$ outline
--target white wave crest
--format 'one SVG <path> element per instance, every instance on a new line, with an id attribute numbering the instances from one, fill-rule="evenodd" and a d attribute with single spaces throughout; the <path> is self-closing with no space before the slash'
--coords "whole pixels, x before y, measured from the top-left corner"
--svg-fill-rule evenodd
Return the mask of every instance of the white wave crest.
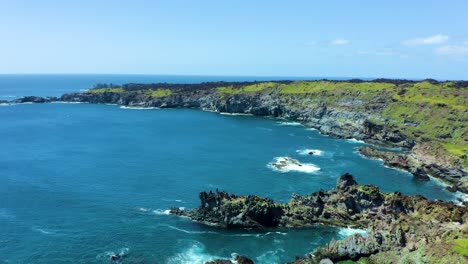
<path id="1" fill-rule="evenodd" d="M 358 144 L 365 144 L 365 142 L 361 140 L 358 140 L 354 138 L 349 139 L 345 140 L 349 142 L 349 143 Z"/>
<path id="2" fill-rule="evenodd" d="M 33 227 L 32 230 L 38 232 L 42 234 L 49 235 L 49 234 L 53 234 L 55 233 L 54 231 L 40 228 Z"/>
<path id="3" fill-rule="evenodd" d="M 50 103 L 57 104 L 87 104 L 87 102 L 73 102 L 69 101 L 71 102 L 63 101 L 54 101 Z"/>
<path id="4" fill-rule="evenodd" d="M 145 107 L 129 106 L 121 106 L 118 108 L 124 109 L 139 110 L 148 110 L 159 109 L 161 108 L 155 107 Z"/>
<path id="5" fill-rule="evenodd" d="M 151 209 L 143 207 L 139 207 L 138 210 L 142 212 L 147 212 Z"/>
<path id="6" fill-rule="evenodd" d="M 192 244 L 183 251 L 168 259 L 167 264 L 203 264 L 208 261 L 215 259 L 228 259 L 225 257 L 223 257 L 212 255 L 205 253 L 205 246 L 201 243 L 197 241 L 193 241 Z"/>
<path id="7" fill-rule="evenodd" d="M 280 254 L 285 252 L 285 250 L 281 248 L 277 248 L 279 249 L 267 251 L 254 259 L 256 259 L 256 262 L 254 263 L 280 263 L 280 259 L 279 256 Z"/>
<path id="8" fill-rule="evenodd" d="M 256 129 L 267 131 L 271 132 L 272 131 L 274 130 L 270 128 L 260 127 L 256 127 Z"/>
<path id="9" fill-rule="evenodd" d="M 359 234 L 364 237 L 366 236 L 367 232 L 366 230 L 353 228 L 347 227 L 345 228 L 340 228 L 340 229 L 338 233 L 342 238 L 356 234 Z"/>
<path id="10" fill-rule="evenodd" d="M 253 116 L 253 114 L 247 113 L 233 113 L 223 112 L 219 112 L 219 114 L 224 115 L 239 116 Z"/>
<path id="11" fill-rule="evenodd" d="M 282 122 L 277 122 L 277 125 L 288 126 L 302 126 L 302 124 L 298 122 L 292 122 L 280 121 Z"/>
<path id="12" fill-rule="evenodd" d="M 323 155 L 323 151 L 322 150 L 314 149 L 299 149 L 301 150 L 296 150 L 297 153 L 301 155 L 306 155 L 321 156 Z"/>
<path id="13" fill-rule="evenodd" d="M 463 203 L 464 202 L 468 202 L 468 194 L 460 193 L 462 192 L 457 191 L 456 193 L 455 191 L 453 202 L 458 205 L 460 206 L 464 206 Z"/>
<path id="14" fill-rule="evenodd" d="M 161 200 L 164 200 L 162 201 L 168 202 L 172 202 L 185 203 L 185 201 L 180 199 L 169 199 L 165 198 Z"/>
<path id="15" fill-rule="evenodd" d="M 297 160 L 293 159 L 289 157 L 277 157 L 274 161 L 268 164 L 268 167 L 274 170 L 282 172 L 297 171 L 307 173 L 312 173 L 316 172 L 320 170 L 321 169 L 313 164 L 307 163 L 301 163 Z"/>
<path id="16" fill-rule="evenodd" d="M 168 215 L 170 214 L 170 210 L 167 210 L 157 209 L 153 211 L 155 214 L 160 215 Z"/>
<path id="17" fill-rule="evenodd" d="M 109 261 L 109 259 L 113 256 L 118 256 L 121 258 L 129 254 L 130 250 L 130 248 L 125 247 L 118 250 L 118 253 L 117 253 L 113 251 L 107 251 L 96 256 L 96 259 L 101 260 Z"/>

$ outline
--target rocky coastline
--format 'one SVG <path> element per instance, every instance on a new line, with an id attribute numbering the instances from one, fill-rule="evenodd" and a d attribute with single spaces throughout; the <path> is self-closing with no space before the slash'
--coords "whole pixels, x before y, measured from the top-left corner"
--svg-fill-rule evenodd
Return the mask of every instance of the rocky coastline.
<path id="1" fill-rule="evenodd" d="M 450 191 L 458 191 L 468 195 L 468 185 L 467 154 L 457 157 L 442 151 L 441 143 L 419 135 L 417 131 L 410 134 L 404 133 L 404 129 L 410 129 L 420 124 L 405 119 L 402 127 L 397 127 L 388 119 L 383 119 L 385 109 L 392 107 L 391 102 L 408 92 L 408 85 L 431 84 L 438 82 L 431 80 L 421 83 L 405 80 L 383 80 L 367 82 L 356 80 L 345 82 L 325 83 L 336 85 L 326 89 L 332 90 L 343 84 L 357 84 L 362 91 L 381 84 L 396 86 L 390 93 L 386 87 L 382 92 L 369 90 L 370 97 L 361 91 L 348 88 L 331 94 L 324 90 L 313 94 L 301 93 L 284 93 L 282 86 L 289 87 L 296 84 L 290 81 L 259 83 L 255 82 L 233 83 L 218 82 L 197 84 L 128 84 L 119 89 L 111 85 L 100 85 L 86 92 L 65 94 L 58 98 L 54 97 L 46 98 L 30 96 L 3 103 L 44 103 L 57 101 L 102 104 L 113 104 L 130 107 L 155 108 L 196 108 L 213 112 L 248 114 L 286 119 L 299 122 L 308 127 L 317 129 L 323 134 L 339 138 L 362 140 L 375 146 L 396 147 L 408 150 L 408 153 L 395 156 L 392 152 L 372 151 L 367 148 L 360 148 L 360 153 L 369 158 L 383 159 L 386 165 L 410 172 L 419 180 L 430 180 L 429 175 L 447 184 Z M 465 82 L 454 82 L 449 95 L 468 98 L 468 93 L 464 92 Z M 461 120 L 462 127 L 456 128 L 462 132 L 465 146 L 468 139 L 465 115 L 463 111 L 455 117 Z M 438 104 L 430 107 L 445 110 L 446 106 Z M 442 141 L 448 135 L 440 135 Z M 318 82 L 308 82 L 313 84 Z"/>
<path id="2" fill-rule="evenodd" d="M 428 200 L 421 196 L 405 196 L 399 193 L 385 193 L 380 191 L 378 187 L 371 185 L 358 185 L 351 174 L 344 174 L 337 181 L 336 188 L 328 191 L 321 190 L 310 195 L 294 195 L 288 203 L 276 203 L 270 199 L 252 195 L 240 196 L 220 191 L 201 192 L 199 196 L 201 203 L 198 208 L 182 210 L 175 207 L 170 210 L 172 215 L 187 217 L 193 220 L 207 225 L 228 228 L 258 228 L 282 226 L 292 228 L 299 228 L 318 224 L 359 227 L 367 230 L 367 235 L 356 234 L 341 240 L 333 240 L 327 245 L 319 248 L 303 257 L 299 257 L 289 263 L 332 263 L 348 260 L 370 259 L 377 262 L 370 263 L 399 263 L 404 260 L 425 261 L 444 260 L 440 263 L 462 263 L 467 260 L 468 256 L 452 250 L 453 244 L 460 239 L 465 241 L 468 236 L 468 208 L 445 202 Z M 216 263 L 232 263 L 230 262 L 212 262 Z"/>
<path id="3" fill-rule="evenodd" d="M 86 92 L 65 94 L 60 97 L 41 97 L 29 96 L 10 101 L 0 101 L 0 104 L 71 102 L 120 105 L 130 107 L 153 108 L 194 108 L 222 113 L 247 114 L 287 119 L 318 130 L 322 133 L 339 138 L 362 140 L 372 145 L 359 148 L 359 152 L 365 157 L 383 160 L 385 165 L 412 173 L 417 180 L 426 181 L 436 178 L 448 185 L 447 190 L 468 194 L 468 179 L 466 145 L 468 141 L 466 126 L 466 105 L 449 105 L 451 101 L 438 98 L 423 103 L 410 101 L 424 97 L 408 95 L 430 87 L 439 87 L 448 90 L 447 98 L 457 98 L 458 102 L 468 99 L 468 82 L 453 82 L 441 83 L 431 80 L 420 82 L 401 80 L 378 80 L 370 81 L 351 80 L 346 82 L 317 81 L 313 82 L 274 82 L 175 84 L 129 84 L 119 87 L 108 85 L 100 85 Z M 291 262 L 296 264 L 315 263 L 333 263 L 343 261 L 359 261 L 363 263 L 432 263 L 436 261 L 443 263 L 467 263 L 468 208 L 447 202 L 431 201 L 421 196 L 404 196 L 399 193 L 383 193 L 375 186 L 357 184 L 351 175 L 345 174 L 339 178 L 335 189 L 327 191 L 321 190 L 310 195 L 294 195 L 288 203 L 276 203 L 272 200 L 253 195 L 241 196 L 218 191 L 200 193 L 201 206 L 191 210 L 171 209 L 170 214 L 186 217 L 201 223 L 226 228 L 273 228 L 277 227 L 300 228 L 318 224 L 367 229 L 367 236 L 358 234 L 333 242 Z M 442 124 L 422 124 L 421 117 L 404 113 L 415 106 L 425 120 L 438 112 L 450 122 Z M 254 263 L 246 257 L 239 256 L 234 260 L 214 260 L 209 263 Z M 285 161 L 295 163 L 295 160 L 277 161 L 276 168 L 282 170 Z M 400 104 L 405 106 L 401 109 L 393 109 Z M 460 243 L 462 250 L 455 249 Z"/>

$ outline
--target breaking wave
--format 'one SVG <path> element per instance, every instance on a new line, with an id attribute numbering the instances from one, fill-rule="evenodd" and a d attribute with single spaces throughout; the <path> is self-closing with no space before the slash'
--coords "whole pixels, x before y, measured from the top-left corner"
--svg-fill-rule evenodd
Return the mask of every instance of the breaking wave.
<path id="1" fill-rule="evenodd" d="M 352 139 L 346 139 L 346 141 L 350 142 L 348 143 L 359 144 L 365 144 L 365 142 L 361 140 L 358 140 L 354 138 L 350 138 Z"/>
<path id="2" fill-rule="evenodd" d="M 203 264 L 208 261 L 216 259 L 227 259 L 226 257 L 222 257 L 208 254 L 205 251 L 205 246 L 201 242 L 194 240 L 187 240 L 189 241 L 184 241 L 187 246 L 185 246 L 183 251 L 169 258 L 167 262 L 169 264 Z"/>
<path id="3" fill-rule="evenodd" d="M 360 235 L 365 237 L 367 233 L 367 231 L 362 229 L 357 229 L 348 227 L 346 228 L 340 228 L 339 233 L 338 231 L 339 236 L 343 238 L 356 234 L 360 234 Z"/>
<path id="4" fill-rule="evenodd" d="M 290 126 L 302 126 L 302 124 L 298 122 L 294 122 L 280 121 L 282 122 L 277 122 L 277 125 Z"/>
<path id="5" fill-rule="evenodd" d="M 128 106 L 121 106 L 118 108 L 124 109 L 139 110 L 146 110 L 159 109 L 161 108 L 155 107 L 144 107 Z"/>
<path id="6" fill-rule="evenodd" d="M 289 157 L 276 157 L 275 160 L 267 165 L 270 169 L 272 169 L 276 171 L 285 172 L 295 171 L 307 173 L 312 173 L 316 172 L 320 170 L 320 168 L 310 163 L 301 163 L 298 161 Z"/>
<path id="7" fill-rule="evenodd" d="M 157 209 L 153 211 L 156 215 L 170 215 L 170 210 L 167 210 Z"/>

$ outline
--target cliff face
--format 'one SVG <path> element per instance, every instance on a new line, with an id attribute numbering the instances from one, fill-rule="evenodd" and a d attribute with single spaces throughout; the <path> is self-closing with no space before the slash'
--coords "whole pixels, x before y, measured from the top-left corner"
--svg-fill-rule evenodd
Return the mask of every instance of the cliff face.
<path id="1" fill-rule="evenodd" d="M 395 166 L 408 171 L 420 179 L 429 179 L 427 174 L 440 179 L 451 186 L 450 190 L 468 193 L 467 185 L 468 179 L 466 145 L 468 138 L 466 114 L 468 111 L 465 103 L 468 98 L 468 90 L 457 86 L 453 83 L 434 84 L 429 82 L 416 83 L 398 82 L 365 82 L 361 83 L 333 82 L 322 82 L 211 83 L 191 85 L 171 85 L 167 84 L 143 85 L 132 84 L 121 88 L 97 88 L 84 93 L 65 94 L 58 100 L 70 102 L 102 103 L 138 107 L 181 108 L 198 108 L 211 111 L 231 113 L 241 113 L 282 118 L 300 122 L 307 126 L 318 129 L 321 133 L 341 138 L 355 138 L 372 144 L 397 147 L 411 150 L 410 163 L 402 165 L 386 159 L 388 165 Z M 383 159 L 392 158 L 388 155 L 378 155 Z M 435 118 L 442 119 L 435 122 Z"/>
<path id="2" fill-rule="evenodd" d="M 237 94 L 226 96 L 211 90 L 199 90 L 173 94 L 167 96 L 154 98 L 141 93 L 132 92 L 126 93 L 86 93 L 66 94 L 61 97 L 60 101 L 75 102 L 103 103 L 137 107 L 182 108 L 198 108 L 218 112 L 251 114 L 261 116 L 268 116 L 288 119 L 301 122 L 307 126 L 319 129 L 322 133 L 344 138 L 367 139 L 404 147 L 414 147 L 414 141 L 408 140 L 397 132 L 386 131 L 383 126 L 375 125 L 369 121 L 375 107 L 384 107 L 385 103 L 376 106 L 376 102 L 357 102 L 361 106 L 357 109 L 348 106 L 357 103 L 352 101 L 341 102 L 339 106 L 331 107 L 324 102 L 305 98 L 299 95 L 281 96 L 277 93 L 255 93 Z"/>
<path id="3" fill-rule="evenodd" d="M 283 226 L 294 228 L 307 226 L 315 224 L 326 224 L 340 226 L 353 226 L 367 229 L 368 233 L 364 236 L 357 234 L 338 241 L 332 241 L 326 246 L 317 249 L 303 258 L 298 259 L 292 263 L 318 263 L 325 258 L 332 261 L 349 260 L 356 260 L 363 257 L 370 257 L 377 258 L 379 254 L 387 254 L 399 261 L 391 262 L 396 263 L 402 260 L 405 255 L 416 255 L 437 245 L 442 247 L 451 248 L 453 241 L 466 238 L 468 234 L 468 209 L 448 203 L 428 200 L 420 196 L 404 196 L 399 193 L 383 193 L 377 187 L 370 185 L 358 185 L 351 175 L 345 174 L 339 178 L 335 189 L 328 191 L 320 191 L 307 196 L 294 195 L 288 203 L 275 203 L 270 199 L 263 198 L 256 196 L 239 196 L 220 191 L 199 194 L 201 205 L 197 208 L 189 210 L 182 210 L 173 207 L 170 212 L 175 215 L 188 217 L 196 221 L 210 225 L 216 225 L 229 228 L 257 228 Z M 443 259 L 457 263 L 466 257 L 448 249 L 438 255 Z M 422 260 L 423 256 L 419 255 L 415 260 Z M 431 256 L 426 258 L 431 263 Z"/>

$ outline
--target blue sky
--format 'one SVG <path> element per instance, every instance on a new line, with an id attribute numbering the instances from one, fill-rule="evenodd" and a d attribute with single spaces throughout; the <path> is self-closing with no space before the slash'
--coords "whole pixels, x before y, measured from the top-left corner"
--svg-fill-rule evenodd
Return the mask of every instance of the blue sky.
<path id="1" fill-rule="evenodd" d="M 429 1 L 293 1 L 228 1 L 182 1 L 178 0 L 156 1 L 145 0 L 122 1 L 49 1 L 0 0 L 0 73 L 101 73 L 226 75 L 368 77 L 462 79 L 468 79 L 468 0 Z"/>

